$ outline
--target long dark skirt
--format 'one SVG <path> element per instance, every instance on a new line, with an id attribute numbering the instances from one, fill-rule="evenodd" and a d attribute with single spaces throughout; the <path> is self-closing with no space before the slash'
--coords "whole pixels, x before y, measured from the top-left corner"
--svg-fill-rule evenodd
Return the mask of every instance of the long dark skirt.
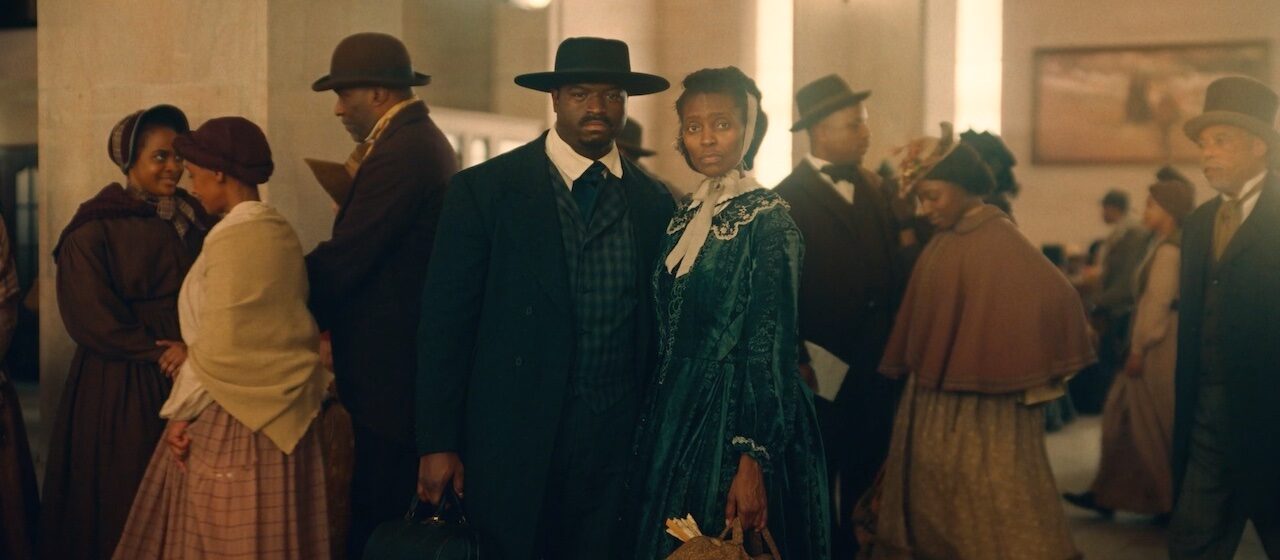
<path id="1" fill-rule="evenodd" d="M 77 350 L 51 432 L 49 459 L 43 491 L 40 533 L 42 558 L 73 559 L 110 558 L 117 545 L 135 495 L 165 424 L 158 414 L 170 391 L 171 383 L 154 363 L 111 360 L 82 348 Z"/>
<path id="2" fill-rule="evenodd" d="M 23 419 L 16 392 L 4 373 L 0 370 L 0 558 L 19 560 L 35 557 L 34 538 L 39 503 L 33 466 Z"/>

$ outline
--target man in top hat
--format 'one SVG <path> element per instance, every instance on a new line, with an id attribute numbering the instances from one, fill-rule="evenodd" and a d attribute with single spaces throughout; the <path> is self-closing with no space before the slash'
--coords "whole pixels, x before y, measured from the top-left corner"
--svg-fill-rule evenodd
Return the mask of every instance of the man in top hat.
<path id="1" fill-rule="evenodd" d="M 791 205 L 791 214 L 804 236 L 806 247 L 799 298 L 799 321 L 801 338 L 824 349 L 849 366 L 832 404 L 818 398 L 830 476 L 838 480 L 838 515 L 834 515 L 837 558 L 853 554 L 851 511 L 871 482 L 886 457 L 899 386 L 876 372 L 913 260 L 915 238 L 909 221 L 913 208 L 899 200 L 901 216 L 896 215 L 877 175 L 862 166 L 871 136 L 866 101 L 871 91 L 854 92 L 840 77 L 831 74 L 801 88 L 795 96 L 800 116 L 791 130 L 808 132 L 811 150 L 775 191 Z M 803 351 L 801 370 L 812 380 L 813 373 Z"/>
<path id="2" fill-rule="evenodd" d="M 1274 126 L 1278 96 L 1265 85 L 1249 78 L 1227 77 L 1209 84 L 1203 113 L 1185 123 L 1184 132 L 1200 146 L 1203 169 L 1210 186 L 1220 193 L 1193 212 L 1184 222 L 1176 377 L 1176 404 L 1173 445 L 1175 505 L 1170 527 L 1170 550 L 1172 559 L 1233 558 L 1247 520 L 1252 520 L 1269 558 L 1280 558 L 1280 365 L 1280 251 L 1280 178 L 1269 165 L 1280 141 Z"/>
<path id="3" fill-rule="evenodd" d="M 341 399 L 351 414 L 355 438 L 355 460 L 351 495 L 352 515 L 348 547 L 351 558 L 358 558 L 369 535 L 380 522 L 401 516 L 416 480 L 417 464 L 412 416 L 417 364 L 416 339 L 422 288 L 447 181 L 456 171 L 456 157 L 444 135 L 430 119 L 426 104 L 414 95 L 412 87 L 429 84 L 430 77 L 413 71 L 406 48 L 396 37 L 378 33 L 358 33 L 342 40 L 333 53 L 330 73 L 312 84 L 313 91 L 333 90 L 337 98 L 333 111 L 358 145 L 346 163 L 354 178 L 345 200 L 340 200 L 331 239 L 322 243 L 306 257 L 311 291 L 310 306 L 321 328 L 331 332 L 334 368 Z"/>
<path id="4" fill-rule="evenodd" d="M 418 493 L 436 503 L 450 490 L 463 495 L 469 521 L 498 544 L 497 556 L 515 560 L 538 558 L 627 558 L 618 533 L 624 482 L 642 385 L 656 365 L 655 325 L 648 280 L 675 203 L 663 186 L 620 155 L 615 140 L 625 122 L 627 97 L 664 91 L 670 84 L 660 76 L 631 72 L 627 44 L 617 40 L 570 37 L 558 47 L 554 71 L 519 75 L 516 84 L 550 94 L 556 117 L 553 128 L 529 144 L 459 173 L 451 182 L 423 298 L 423 325 L 419 333 L 418 450 L 423 456 Z"/>

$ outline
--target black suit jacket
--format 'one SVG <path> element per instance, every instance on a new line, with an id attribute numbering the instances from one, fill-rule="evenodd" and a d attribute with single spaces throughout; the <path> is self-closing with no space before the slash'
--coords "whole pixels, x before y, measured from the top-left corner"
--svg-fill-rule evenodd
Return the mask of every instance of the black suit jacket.
<path id="1" fill-rule="evenodd" d="M 429 117 L 425 103 L 409 105 L 393 117 L 358 170 L 350 192 L 335 220 L 332 238 L 316 247 L 306 258 L 311 291 L 309 304 L 321 328 L 331 331 L 335 371 L 340 395 L 355 422 L 409 448 L 413 443 L 412 409 L 417 365 L 416 346 L 421 290 L 448 179 L 456 172 L 456 157 L 446 138 Z"/>
<path id="2" fill-rule="evenodd" d="M 799 294 L 800 332 L 802 338 L 819 344 L 851 366 L 851 374 L 874 375 L 892 328 L 892 323 L 914 260 L 914 252 L 900 247 L 898 224 L 874 174 L 862 168 L 861 185 L 855 187 L 855 205 L 862 205 L 858 214 L 868 223 L 856 224 L 855 212 L 807 162 L 802 162 L 774 190 L 790 204 L 790 213 L 802 232 L 806 247 Z M 885 264 L 879 270 L 871 270 L 867 263 L 874 260 Z"/>
<path id="3" fill-rule="evenodd" d="M 576 328 L 563 241 L 544 135 L 536 141 L 460 173 L 451 182 L 422 300 L 423 323 L 419 333 L 419 376 L 417 398 L 417 439 L 419 453 L 461 451 L 466 469 L 466 496 L 469 519 L 496 539 L 509 555 L 532 549 L 550 463 L 574 355 Z M 658 262 L 658 249 L 675 206 L 666 189 L 624 158 L 622 184 L 636 241 L 638 310 L 637 367 L 641 387 L 646 386 L 656 362 L 656 336 L 650 278 Z"/>
<path id="4" fill-rule="evenodd" d="M 1205 287 L 1215 282 L 1220 293 L 1218 328 L 1221 333 L 1218 353 L 1226 377 L 1229 406 L 1224 413 L 1228 420 L 1224 444 L 1233 478 L 1229 481 L 1249 508 L 1280 507 L 1280 177 L 1271 172 L 1266 179 L 1253 213 L 1243 222 L 1216 266 L 1211 260 L 1214 220 L 1222 199 L 1216 198 L 1200 207 L 1185 221 L 1182 248 L 1181 290 L 1176 375 L 1176 410 L 1173 449 L 1175 486 L 1180 488 L 1186 468 L 1202 370 L 1201 340 L 1205 309 Z"/>

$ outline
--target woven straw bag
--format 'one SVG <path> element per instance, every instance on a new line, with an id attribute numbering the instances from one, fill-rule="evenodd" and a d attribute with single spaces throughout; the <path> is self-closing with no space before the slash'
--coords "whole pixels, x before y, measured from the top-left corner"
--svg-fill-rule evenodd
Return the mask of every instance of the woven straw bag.
<path id="1" fill-rule="evenodd" d="M 744 532 L 739 521 L 735 518 L 730 525 L 717 537 L 702 536 L 696 537 L 686 542 L 668 556 L 666 560 L 781 560 L 777 547 L 767 528 L 760 533 L 769 552 L 752 557 L 748 554 L 744 541 Z M 731 532 L 733 536 L 728 540 L 724 540 Z"/>

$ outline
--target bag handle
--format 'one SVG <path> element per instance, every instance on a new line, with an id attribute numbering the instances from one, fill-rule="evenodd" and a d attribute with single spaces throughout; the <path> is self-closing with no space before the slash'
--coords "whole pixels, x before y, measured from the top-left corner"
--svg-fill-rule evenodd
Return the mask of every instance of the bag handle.
<path id="1" fill-rule="evenodd" d="M 447 487 L 442 495 L 440 502 L 435 507 L 433 514 L 427 517 L 423 522 L 437 525 L 445 523 L 445 515 L 451 504 L 457 513 L 459 524 L 467 524 L 466 514 L 461 501 L 456 495 L 451 487 Z M 408 510 L 404 517 L 405 521 L 414 522 L 423 503 L 415 491 L 412 495 Z"/>
<path id="2" fill-rule="evenodd" d="M 718 538 L 722 541 L 734 544 L 744 545 L 744 531 L 738 518 L 734 518 L 730 523 L 720 534 Z M 781 560 L 780 552 L 768 528 L 767 527 L 760 532 L 773 560 Z M 729 534 L 731 530 L 733 534 L 731 541 L 725 541 L 725 537 Z"/>

